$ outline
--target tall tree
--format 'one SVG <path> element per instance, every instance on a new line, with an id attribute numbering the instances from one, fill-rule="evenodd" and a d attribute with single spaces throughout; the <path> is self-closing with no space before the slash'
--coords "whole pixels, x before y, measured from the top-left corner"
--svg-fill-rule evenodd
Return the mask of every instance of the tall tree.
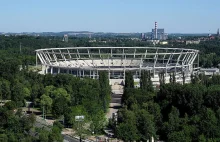
<path id="1" fill-rule="evenodd" d="M 125 71 L 125 88 L 134 88 L 134 81 L 133 76 L 131 71 L 127 71 L 126 73 Z"/>
<path id="2" fill-rule="evenodd" d="M 151 92 L 153 91 L 153 87 L 151 79 L 150 71 L 142 71 L 141 74 L 140 84 L 140 88 L 144 91 Z"/>
<path id="3" fill-rule="evenodd" d="M 102 71 L 100 72 L 99 73 L 99 78 L 100 92 L 100 96 L 102 103 L 104 113 L 105 112 L 107 112 L 108 107 L 110 100 L 110 91 L 109 80 L 108 73 L 106 71 Z"/>

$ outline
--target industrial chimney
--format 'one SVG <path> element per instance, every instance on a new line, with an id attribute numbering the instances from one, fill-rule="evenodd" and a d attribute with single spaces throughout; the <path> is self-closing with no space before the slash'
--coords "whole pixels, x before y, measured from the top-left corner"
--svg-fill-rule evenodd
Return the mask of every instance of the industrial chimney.
<path id="1" fill-rule="evenodd" d="M 157 22 L 155 22 L 155 39 L 157 39 Z"/>

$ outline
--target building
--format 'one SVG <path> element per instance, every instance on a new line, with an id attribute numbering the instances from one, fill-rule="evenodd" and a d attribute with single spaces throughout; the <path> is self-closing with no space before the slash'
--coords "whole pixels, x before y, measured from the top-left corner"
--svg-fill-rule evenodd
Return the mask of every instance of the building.
<path id="1" fill-rule="evenodd" d="M 164 29 L 157 29 L 157 39 L 160 40 L 167 40 L 168 37 L 167 34 L 166 34 Z M 153 39 L 156 39 L 155 30 L 156 29 L 152 29 L 152 32 L 153 36 L 151 36 L 155 38 Z"/>
<path id="2" fill-rule="evenodd" d="M 167 45 L 168 43 L 168 41 L 163 41 L 159 42 L 161 45 Z"/>
<path id="3" fill-rule="evenodd" d="M 200 42 L 200 40 L 187 40 L 186 43 L 186 45 L 191 44 L 199 44 Z"/>
<path id="4" fill-rule="evenodd" d="M 194 49 L 172 48 L 150 47 L 69 47 L 67 48 L 54 48 L 42 49 L 36 50 L 36 61 L 41 61 L 42 69 L 41 74 L 55 74 L 64 73 L 71 74 L 78 77 L 89 77 L 95 79 L 99 79 L 99 71 L 107 71 L 109 75 L 110 84 L 120 83 L 124 82 L 125 76 L 125 71 L 131 71 L 136 82 L 139 82 L 141 75 L 141 71 L 150 71 L 153 84 L 155 86 L 159 85 L 159 74 L 164 73 L 164 78 L 166 83 L 169 83 L 170 77 L 170 73 L 175 73 L 176 81 L 182 84 L 183 80 L 183 71 L 185 74 L 185 82 L 189 83 L 191 78 L 190 77 L 194 69 L 193 65 L 199 51 Z"/>
<path id="5" fill-rule="evenodd" d="M 167 34 L 166 35 L 164 29 L 159 29 L 157 28 L 158 26 L 157 22 L 155 22 L 155 27 L 156 28 L 152 29 L 151 39 L 154 40 L 167 40 L 168 37 Z"/>
<path id="6" fill-rule="evenodd" d="M 68 42 L 68 35 L 66 33 L 63 37 L 63 41 L 66 42 Z"/>
<path id="7" fill-rule="evenodd" d="M 160 43 L 160 40 L 148 40 L 146 41 L 155 45 Z"/>
<path id="8" fill-rule="evenodd" d="M 217 68 L 200 68 L 199 72 L 201 75 L 201 73 L 207 76 L 218 75 L 219 73 L 219 69 Z"/>
<path id="9" fill-rule="evenodd" d="M 144 40 L 146 39 L 145 33 L 141 33 L 141 39 Z"/>

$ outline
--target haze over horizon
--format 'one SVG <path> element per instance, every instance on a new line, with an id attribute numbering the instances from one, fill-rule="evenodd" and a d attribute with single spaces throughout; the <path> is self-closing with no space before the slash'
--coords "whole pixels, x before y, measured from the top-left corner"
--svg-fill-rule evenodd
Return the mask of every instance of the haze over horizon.
<path id="1" fill-rule="evenodd" d="M 190 0 L 178 1 L 166 0 L 168 1 L 160 0 L 155 1 L 139 0 L 135 1 L 131 0 L 110 0 L 112 1 L 95 0 L 91 1 L 87 0 L 67 0 L 63 1 L 53 0 L 49 0 L 45 1 L 41 0 L 35 1 L 26 0 L 18 1 L 8 0 L 6 1 L 2 1 L 0 7 L 1 10 L 0 15 L 1 20 L 0 25 L 0 32 L 51 32 L 74 31 L 108 32 L 122 33 L 135 32 L 150 32 L 153 27 L 154 29 L 154 22 L 158 21 L 158 28 L 164 28 L 166 33 L 216 33 L 218 28 L 220 27 L 220 20 L 218 16 L 220 1 L 216 0 L 212 0 L 208 1 L 204 0 Z"/>

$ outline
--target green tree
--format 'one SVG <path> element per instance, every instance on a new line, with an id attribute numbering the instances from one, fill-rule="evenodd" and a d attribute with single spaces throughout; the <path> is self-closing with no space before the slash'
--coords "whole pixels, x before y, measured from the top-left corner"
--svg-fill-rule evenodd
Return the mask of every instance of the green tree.
<path id="1" fill-rule="evenodd" d="M 83 121 L 88 122 L 88 114 L 84 106 L 80 105 L 72 107 L 67 111 L 70 113 L 66 113 L 65 116 L 65 117 L 69 124 L 73 125 L 73 126 L 76 130 L 77 126 L 75 119 L 75 116 L 84 116 L 85 118 L 85 120 Z"/>
<path id="2" fill-rule="evenodd" d="M 51 111 L 53 100 L 49 97 L 51 96 L 48 96 L 44 94 L 43 94 L 40 99 L 40 104 L 41 108 L 45 107 L 44 108 L 46 112 L 45 114 L 46 114 Z"/>
<path id="3" fill-rule="evenodd" d="M 173 131 L 175 132 L 171 132 L 168 136 L 168 141 L 171 142 L 190 142 L 191 140 L 191 138 L 190 137 L 186 137 L 186 136 L 183 131 Z"/>
<path id="4" fill-rule="evenodd" d="M 94 114 L 93 113 L 90 117 L 91 122 L 90 127 L 91 131 L 95 133 L 95 134 L 101 132 L 101 129 L 102 131 L 106 123 L 105 112 L 104 114 L 103 110 L 100 110 Z"/>
<path id="5" fill-rule="evenodd" d="M 102 104 L 103 110 L 106 114 L 109 105 L 110 99 L 110 95 L 111 91 L 110 93 L 111 89 L 110 91 L 109 80 L 108 73 L 106 71 L 103 71 L 99 72 L 99 79 L 100 93 L 100 97 Z"/>
<path id="6" fill-rule="evenodd" d="M 39 141 L 42 142 L 48 142 L 49 140 L 49 132 L 46 130 L 41 130 L 39 134 Z"/>
<path id="7" fill-rule="evenodd" d="M 141 74 L 140 84 L 140 88 L 144 91 L 151 92 L 153 92 L 153 87 L 151 79 L 150 71 L 142 71 Z"/>
<path id="8" fill-rule="evenodd" d="M 151 137 L 156 137 L 156 131 L 154 122 L 154 118 L 153 115 L 149 114 L 149 112 L 145 110 L 141 110 L 137 113 L 136 118 L 137 116 L 137 128 L 139 132 L 141 142 L 142 141 L 146 141 L 151 139 Z"/>
<path id="9" fill-rule="evenodd" d="M 6 134 L 0 134 L 0 141 L 3 142 L 8 142 L 8 138 Z"/>
<path id="10" fill-rule="evenodd" d="M 55 118 L 57 118 L 63 115 L 67 112 L 68 108 L 68 100 L 63 96 L 59 96 L 61 97 L 57 97 L 53 100 L 52 107 L 52 113 Z"/>
<path id="11" fill-rule="evenodd" d="M 213 108 L 211 109 L 215 110 L 219 109 L 220 99 L 220 89 L 219 85 L 213 85 L 209 87 L 208 88 L 207 92 L 204 96 L 205 105 L 208 107 Z"/>
<path id="12" fill-rule="evenodd" d="M 126 72 L 125 73 L 125 88 L 134 88 L 134 81 L 133 77 L 132 72 L 128 71 Z"/>
<path id="13" fill-rule="evenodd" d="M 23 88 L 24 97 L 29 100 L 30 100 L 30 94 L 31 94 L 30 90 L 26 87 Z"/>
<path id="14" fill-rule="evenodd" d="M 126 142 L 130 142 L 135 141 L 139 139 L 138 136 L 138 129 L 137 131 L 136 125 L 130 124 L 132 123 L 124 122 L 122 123 L 120 123 L 117 128 L 116 130 L 116 134 L 117 138 L 121 139 Z"/>
<path id="15" fill-rule="evenodd" d="M 4 79 L 0 81 L 0 91 L 1 89 L 0 93 L 2 97 L 2 99 L 11 99 L 11 95 L 10 82 L 7 80 Z"/>
<path id="16" fill-rule="evenodd" d="M 179 111 L 177 108 L 174 107 L 173 106 L 169 115 L 169 119 L 168 122 L 169 124 L 168 129 L 168 133 L 175 131 L 178 131 L 180 128 L 180 121 L 179 114 L 180 116 Z"/>
<path id="17" fill-rule="evenodd" d="M 53 126 L 52 129 L 52 131 L 49 135 L 49 141 L 52 142 L 52 141 L 55 142 L 53 141 L 59 142 L 63 142 L 63 138 L 61 134 L 61 129 L 57 126 Z"/>
<path id="18" fill-rule="evenodd" d="M 200 117 L 202 118 L 200 122 L 200 129 L 201 133 L 203 133 L 204 134 L 206 138 L 216 138 L 220 136 L 218 130 L 217 119 L 214 112 L 209 108 L 205 108 L 202 112 Z"/>
<path id="19" fill-rule="evenodd" d="M 12 90 L 12 99 L 16 104 L 18 106 L 23 106 L 24 104 L 24 91 L 23 93 L 24 89 L 23 91 L 23 85 L 21 83 L 17 83 L 13 85 Z"/>
<path id="20" fill-rule="evenodd" d="M 70 97 L 70 93 L 69 95 L 66 90 L 62 88 L 58 88 L 54 90 L 51 94 L 52 95 L 51 98 L 55 98 L 56 99 L 57 98 L 64 97 L 67 103 L 69 103 L 71 99 Z"/>

